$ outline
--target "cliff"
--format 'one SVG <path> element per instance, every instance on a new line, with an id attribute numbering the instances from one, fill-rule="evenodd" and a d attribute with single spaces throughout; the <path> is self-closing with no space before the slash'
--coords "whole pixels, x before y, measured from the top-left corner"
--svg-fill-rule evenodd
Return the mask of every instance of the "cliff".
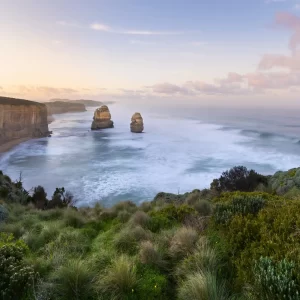
<path id="1" fill-rule="evenodd" d="M 59 114 L 71 112 L 82 112 L 86 111 L 85 105 L 81 103 L 73 103 L 61 101 L 56 101 L 52 102 L 49 102 L 45 103 L 47 107 L 48 111 L 48 115 Z"/>
<path id="2" fill-rule="evenodd" d="M 82 99 L 78 100 L 62 99 L 56 98 L 58 99 L 52 99 L 49 101 L 53 102 L 55 101 L 72 103 L 77 104 L 81 104 L 85 105 L 86 108 L 88 106 L 93 107 L 99 107 L 105 104 L 101 101 L 91 100 Z"/>
<path id="3" fill-rule="evenodd" d="M 0 146 L 15 139 L 19 139 L 39 137 L 43 137 L 49 135 L 47 120 L 47 107 L 43 104 L 31 101 L 19 99 L 3 97 L 0 97 Z"/>

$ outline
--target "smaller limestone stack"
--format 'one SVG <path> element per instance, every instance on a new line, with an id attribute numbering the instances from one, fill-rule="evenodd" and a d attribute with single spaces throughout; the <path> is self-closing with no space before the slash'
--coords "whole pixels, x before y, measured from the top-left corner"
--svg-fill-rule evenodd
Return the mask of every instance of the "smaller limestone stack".
<path id="1" fill-rule="evenodd" d="M 140 113 L 136 112 L 132 117 L 130 126 L 131 132 L 136 133 L 142 133 L 144 129 L 143 119 Z"/>
<path id="2" fill-rule="evenodd" d="M 99 108 L 95 110 L 92 124 L 91 128 L 92 130 L 96 130 L 108 128 L 113 128 L 114 126 L 114 124 L 112 120 L 111 119 L 111 115 L 109 110 L 107 106 L 105 105 L 104 105 Z"/>

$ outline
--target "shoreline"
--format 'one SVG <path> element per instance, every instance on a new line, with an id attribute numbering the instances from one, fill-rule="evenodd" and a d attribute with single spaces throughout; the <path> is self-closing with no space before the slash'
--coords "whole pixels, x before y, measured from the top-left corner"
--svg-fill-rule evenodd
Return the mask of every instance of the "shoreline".
<path id="1" fill-rule="evenodd" d="M 6 152 L 7 152 L 16 146 L 33 138 L 27 137 L 25 138 L 20 138 L 14 139 L 5 143 L 6 144 L 0 145 L 0 155 L 5 153 Z"/>

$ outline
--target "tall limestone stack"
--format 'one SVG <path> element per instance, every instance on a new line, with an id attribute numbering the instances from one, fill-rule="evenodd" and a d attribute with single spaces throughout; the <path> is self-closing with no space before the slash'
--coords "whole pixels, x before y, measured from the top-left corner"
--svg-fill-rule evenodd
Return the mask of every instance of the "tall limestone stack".
<path id="1" fill-rule="evenodd" d="M 114 126 L 114 124 L 112 120 L 111 119 L 111 115 L 109 110 L 107 106 L 105 105 L 104 105 L 99 108 L 95 110 L 93 120 L 91 127 L 92 130 L 96 130 L 108 128 L 113 128 Z"/>
<path id="2" fill-rule="evenodd" d="M 140 113 L 136 112 L 132 117 L 130 126 L 131 132 L 136 133 L 142 133 L 144 129 L 143 119 Z"/>

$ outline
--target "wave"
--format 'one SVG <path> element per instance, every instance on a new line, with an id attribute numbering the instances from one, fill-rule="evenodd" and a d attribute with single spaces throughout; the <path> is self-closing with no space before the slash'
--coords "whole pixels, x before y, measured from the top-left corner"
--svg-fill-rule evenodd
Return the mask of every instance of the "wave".
<path id="1" fill-rule="evenodd" d="M 299 138 L 291 136 L 265 131 L 261 131 L 253 129 L 240 129 L 236 127 L 230 126 L 224 126 L 220 128 L 219 129 L 219 130 L 224 131 L 232 131 L 236 132 L 241 135 L 249 137 L 256 138 L 264 140 L 272 140 L 280 142 L 281 141 L 285 141 L 300 145 L 300 141 Z"/>

